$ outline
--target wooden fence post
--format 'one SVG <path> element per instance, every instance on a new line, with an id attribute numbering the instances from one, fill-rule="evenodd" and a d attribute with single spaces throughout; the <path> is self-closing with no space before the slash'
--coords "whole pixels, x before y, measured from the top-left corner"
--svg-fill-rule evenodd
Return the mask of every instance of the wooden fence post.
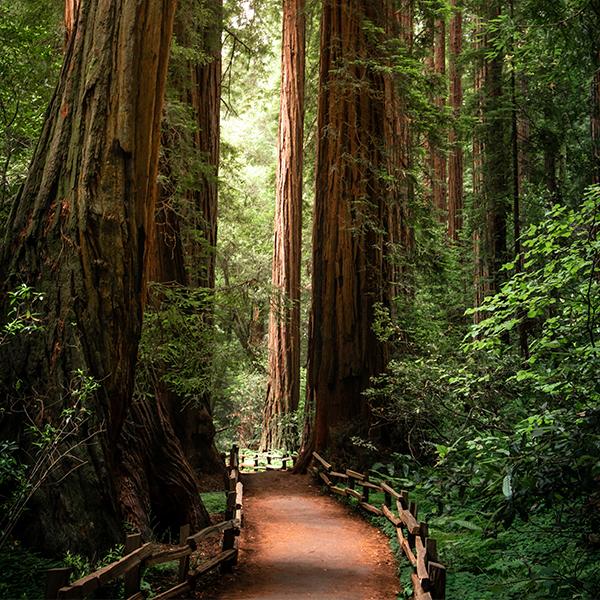
<path id="1" fill-rule="evenodd" d="M 230 469 L 237 468 L 238 466 L 238 449 L 237 445 L 233 444 L 231 450 L 230 449 L 229 463 L 229 467 Z"/>
<path id="2" fill-rule="evenodd" d="M 141 565 L 138 565 L 125 574 L 124 579 L 124 590 L 125 598 L 128 598 L 140 591 L 141 577 Z M 142 545 L 142 538 L 140 533 L 126 535 L 124 547 L 124 555 L 131 553 Z"/>
<path id="3" fill-rule="evenodd" d="M 429 562 L 428 566 L 428 570 L 431 588 L 430 592 L 433 600 L 445 600 L 446 576 L 446 567 L 436 562 Z"/>
<path id="4" fill-rule="evenodd" d="M 188 573 L 189 569 L 190 557 L 189 555 L 181 558 L 179 562 L 178 578 L 178 582 L 183 583 L 187 578 Z M 179 541 L 181 546 L 185 545 L 190 534 L 190 526 L 191 525 L 187 524 L 180 527 L 180 536 Z"/>
<path id="5" fill-rule="evenodd" d="M 69 579 L 72 571 L 72 567 L 66 567 L 62 568 L 58 568 L 48 569 L 46 572 L 46 577 L 45 600 L 57 600 L 58 596 L 58 591 L 69 584 Z"/>
<path id="6" fill-rule="evenodd" d="M 365 486 L 363 486 L 363 490 L 362 499 L 363 502 L 368 503 L 369 501 L 369 488 Z M 369 476 L 368 472 L 364 472 L 364 482 L 368 482 L 369 480 Z"/>
<path id="7" fill-rule="evenodd" d="M 233 490 L 228 492 L 226 509 L 225 514 L 225 520 L 230 520 L 234 518 L 236 510 L 236 491 L 234 486 Z M 230 528 L 223 533 L 223 539 L 222 550 L 224 551 L 234 549 L 236 542 L 236 529 Z M 231 571 L 233 565 L 237 564 L 237 553 L 236 556 L 231 560 L 222 563 L 220 569 L 223 574 Z"/>

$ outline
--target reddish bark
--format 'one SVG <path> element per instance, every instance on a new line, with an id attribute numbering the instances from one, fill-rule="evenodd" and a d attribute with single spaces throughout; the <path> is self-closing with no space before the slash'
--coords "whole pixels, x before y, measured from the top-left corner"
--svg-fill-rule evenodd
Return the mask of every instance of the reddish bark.
<path id="1" fill-rule="evenodd" d="M 189 64 L 191 79 L 188 85 L 188 98 L 192 107 L 197 126 L 195 131 L 194 146 L 206 167 L 200 176 L 195 189 L 191 194 L 193 213 L 188 216 L 193 235 L 183 240 L 190 260 L 188 267 L 191 285 L 212 290 L 215 284 L 215 258 L 217 235 L 218 193 L 218 171 L 220 156 L 220 115 L 222 62 L 221 57 L 222 14 L 223 8 L 223 0 L 211 0 L 203 5 L 208 23 L 202 30 L 202 49 L 208 58 L 201 64 Z"/>
<path id="2" fill-rule="evenodd" d="M 388 7 L 383 0 L 324 0 L 321 26 L 321 51 L 315 210 L 313 232 L 312 308 L 309 333 L 307 411 L 315 410 L 314 428 L 308 428 L 304 446 L 306 452 L 313 448 L 321 449 L 333 441 L 337 432 L 348 432 L 348 427 L 364 431 L 370 421 L 369 408 L 362 394 L 372 376 L 383 371 L 387 358 L 386 345 L 377 339 L 372 329 L 376 302 L 390 306 L 391 286 L 385 275 L 388 261 L 390 211 L 394 200 L 380 173 L 389 164 L 385 122 L 385 75 L 368 65 L 371 60 L 386 60 L 381 54 L 382 43 L 364 30 L 365 19 L 384 30 Z"/>
<path id="3" fill-rule="evenodd" d="M 27 446 L 19 411 L 24 409 L 42 425 L 53 422 L 72 401 L 69 391 L 77 368 L 94 377 L 101 387 L 88 401 L 88 433 L 98 431 L 92 442 L 82 444 L 72 453 L 79 468 L 69 475 L 74 465 L 68 459 L 52 477 L 56 485 L 39 493 L 28 515 L 27 535 L 40 546 L 59 552 L 66 549 L 94 552 L 118 541 L 120 525 L 115 484 L 117 468 L 116 444 L 131 401 L 144 295 L 147 240 L 154 225 L 155 184 L 158 164 L 159 132 L 175 1 L 133 3 L 117 0 L 96 2 L 82 0 L 58 85 L 26 181 L 17 198 L 7 224 L 7 240 L 1 256 L 1 278 L 5 292 L 22 280 L 44 294 L 44 330 L 37 335 L 19 339 L 1 350 L 1 380 L 2 405 L 16 408 L 15 420 L 7 422 L 12 434 Z"/>
<path id="4" fill-rule="evenodd" d="M 430 148 L 431 154 L 432 186 L 432 194 L 433 206 L 438 210 L 439 216 L 442 221 L 446 221 L 447 205 L 447 160 L 444 152 L 436 143 L 432 143 Z M 444 19 L 436 19 L 434 24 L 433 47 L 433 65 L 436 76 L 443 82 L 446 72 L 446 25 Z M 435 96 L 434 103 L 439 112 L 442 113 L 446 103 L 446 93 L 440 93 Z"/>
<path id="5" fill-rule="evenodd" d="M 458 121 L 461 115 L 463 98 L 462 81 L 462 71 L 459 62 L 462 51 L 462 9 L 457 7 L 457 0 L 451 0 L 451 5 L 454 10 L 450 23 L 449 46 L 449 58 L 450 100 L 453 122 L 449 135 L 450 152 L 448 162 L 448 234 L 450 239 L 456 241 L 462 228 L 463 195 L 464 179 L 463 153 L 458 134 Z"/>
<path id="6" fill-rule="evenodd" d="M 74 29 L 77 19 L 77 13 L 79 6 L 80 0 L 65 0 L 64 11 L 64 23 L 65 31 L 64 42 L 65 48 L 70 39 Z"/>
<path id="7" fill-rule="evenodd" d="M 304 112 L 305 28 L 305 0 L 283 0 L 283 11 L 281 71 L 281 87 L 276 186 L 275 233 L 272 272 L 273 297 L 271 301 L 269 323 L 269 383 L 264 413 L 261 445 L 263 449 L 277 448 L 289 445 L 295 431 L 281 420 L 298 408 L 300 389 L 300 282 L 301 260 L 303 140 Z"/>

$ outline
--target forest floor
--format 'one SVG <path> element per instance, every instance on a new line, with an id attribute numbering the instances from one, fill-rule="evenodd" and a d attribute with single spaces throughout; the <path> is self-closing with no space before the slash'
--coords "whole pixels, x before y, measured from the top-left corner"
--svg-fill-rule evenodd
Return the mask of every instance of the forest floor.
<path id="1" fill-rule="evenodd" d="M 215 587 L 203 593 L 198 597 L 232 600 L 320 599 L 327 600 L 394 600 L 399 592 L 396 563 L 385 535 L 332 498 L 321 495 L 318 488 L 307 476 L 293 475 L 287 472 L 273 471 L 262 473 L 243 474 L 244 492 L 244 525 L 240 541 L 239 563 L 233 574 L 220 579 Z"/>

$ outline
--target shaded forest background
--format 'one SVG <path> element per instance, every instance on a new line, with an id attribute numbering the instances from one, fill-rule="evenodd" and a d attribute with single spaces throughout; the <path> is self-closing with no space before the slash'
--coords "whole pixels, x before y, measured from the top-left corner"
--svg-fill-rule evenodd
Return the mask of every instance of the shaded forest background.
<path id="1" fill-rule="evenodd" d="M 65 286 L 30 256 L 66 261 L 59 241 L 77 226 L 48 199 L 56 218 L 32 224 L 19 210 L 36 184 L 45 139 L 51 139 L 55 88 L 70 94 L 61 66 L 77 49 L 62 3 L 48 0 L 16 0 L 0 7 L 0 222 L 2 226 L 2 387 L 0 492 L 3 509 L 1 564 L 19 580 L 19 564 L 44 562 L 32 549 L 57 559 L 96 560 L 117 542 L 125 525 L 163 539 L 185 521 L 200 527 L 209 518 L 199 493 L 220 488 L 223 472 L 219 454 L 235 442 L 252 449 L 321 450 L 359 468 L 371 468 L 395 479 L 420 502 L 450 570 L 449 598 L 595 598 L 600 592 L 600 432 L 598 224 L 600 161 L 600 4 L 595 0 L 448 0 L 349 1 L 346 13 L 331 0 L 284 3 L 305 29 L 302 159 L 301 218 L 298 225 L 297 298 L 290 301 L 275 282 L 273 243 L 277 206 L 283 5 L 273 0 L 181 0 L 174 17 L 173 43 L 160 45 L 169 62 L 160 130 L 153 124 L 157 174 L 156 210 L 148 221 L 147 271 L 133 259 L 148 293 L 132 293 L 138 310 L 124 319 L 132 341 L 123 340 L 122 356 L 95 361 L 111 343 L 69 352 L 58 375 L 47 348 L 56 348 L 57 324 L 73 318 Z M 294 309 L 299 320 L 293 393 L 275 409 L 274 400 L 273 326 Z M 60 332 L 62 348 L 103 331 L 97 324 L 80 335 Z M 125 356 L 135 366 L 114 384 L 110 365 Z M 34 227 L 36 245 L 21 244 L 23 227 Z M 54 388 L 40 389 L 47 372 Z M 81 522 L 96 521 L 82 537 Z M 59 488 L 59 509 L 49 502 Z M 337 248 L 327 244 L 348 234 Z"/>

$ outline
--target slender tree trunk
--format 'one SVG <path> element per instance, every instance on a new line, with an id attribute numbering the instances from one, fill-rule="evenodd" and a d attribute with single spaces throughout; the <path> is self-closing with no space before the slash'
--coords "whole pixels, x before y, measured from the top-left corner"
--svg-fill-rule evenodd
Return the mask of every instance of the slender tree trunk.
<path id="1" fill-rule="evenodd" d="M 592 182 L 596 184 L 600 183 L 600 49 L 597 49 L 593 56 L 593 62 L 595 69 L 591 89 L 591 117 L 590 121 L 591 127 L 592 149 Z"/>
<path id="2" fill-rule="evenodd" d="M 193 236 L 183 241 L 191 260 L 188 267 L 190 275 L 190 284 L 199 287 L 214 291 L 217 232 L 218 196 L 218 172 L 220 157 L 220 114 L 222 65 L 221 54 L 223 22 L 223 0 L 201 0 L 202 9 L 206 12 L 207 24 L 203 27 L 202 36 L 203 50 L 208 59 L 201 64 L 188 64 L 191 71 L 191 85 L 189 85 L 189 98 L 197 125 L 194 144 L 200 158 L 206 166 L 191 197 L 194 211 L 191 220 Z M 211 323 L 212 306 L 208 306 L 207 319 Z"/>
<path id="3" fill-rule="evenodd" d="M 437 209 L 440 219 L 445 222 L 447 218 L 447 160 L 444 151 L 440 149 L 439 144 L 435 143 L 431 145 L 432 181 L 432 189 L 433 205 Z M 435 73 L 438 77 L 440 82 L 443 82 L 446 74 L 446 22 L 442 19 L 435 19 L 434 26 L 433 44 L 434 48 L 433 53 L 434 57 L 433 64 Z M 439 112 L 442 113 L 446 104 L 446 92 L 436 94 L 434 100 L 434 104 Z"/>
<path id="4" fill-rule="evenodd" d="M 273 297 L 271 301 L 269 321 L 269 381 L 263 421 L 261 448 L 266 449 L 288 446 L 294 438 L 294 427 L 281 421 L 298 408 L 300 388 L 300 284 L 301 262 L 303 148 L 304 106 L 305 38 L 305 0 L 283 0 L 282 52 L 281 61 L 281 88 L 276 186 L 275 234 L 272 273 Z"/>
<path id="5" fill-rule="evenodd" d="M 450 103 L 452 110 L 453 123 L 449 135 L 449 143 L 450 149 L 448 175 L 448 234 L 450 239 L 457 241 L 463 224 L 463 192 L 464 182 L 463 151 L 459 141 L 458 123 L 461 116 L 463 99 L 462 82 L 462 70 L 459 63 L 462 51 L 462 7 L 458 6 L 458 0 L 452 0 L 451 5 L 454 10 L 450 23 L 449 47 Z"/>
<path id="6" fill-rule="evenodd" d="M 370 377 L 381 372 L 387 361 L 386 345 L 377 338 L 372 329 L 376 304 L 390 305 L 391 286 L 384 276 L 390 237 L 387 227 L 392 202 L 381 171 L 387 166 L 388 154 L 385 131 L 385 75 L 370 66 L 373 60 L 386 60 L 380 55 L 382 43 L 364 30 L 367 20 L 384 31 L 387 6 L 383 0 L 324 0 L 321 24 L 321 51 L 315 210 L 313 232 L 312 308 L 309 333 L 307 399 L 309 414 L 314 408 L 315 420 L 309 438 L 304 441 L 305 456 L 313 448 L 322 449 L 329 444 L 341 444 L 351 430 L 365 434 L 370 418 L 368 405 L 362 393 L 369 384 Z"/>
<path id="7" fill-rule="evenodd" d="M 512 39 L 511 68 L 511 130 L 512 164 L 513 210 L 514 254 L 517 273 L 522 273 L 524 269 L 524 255 L 521 242 L 521 174 L 520 169 L 521 165 L 519 147 L 519 114 L 517 102 L 517 77 L 514 56 L 515 49 L 514 44 L 516 40 Z M 529 350 L 526 314 L 523 309 L 519 309 L 516 314 L 519 321 L 519 346 L 521 354 L 526 360 L 529 356 Z M 510 12 L 511 18 L 514 23 L 514 0 L 510 0 Z"/>
<path id="8" fill-rule="evenodd" d="M 2 407 L 11 407 L 2 424 L 25 448 L 32 440 L 24 429 L 26 412 L 40 427 L 51 424 L 74 402 L 73 385 L 77 369 L 93 377 L 101 387 L 87 400 L 88 432 L 82 432 L 81 444 L 51 477 L 56 485 L 39 492 L 29 513 L 26 537 L 37 545 L 58 552 L 66 550 L 96 552 L 117 541 L 120 528 L 116 486 L 117 458 L 116 444 L 132 399 L 134 372 L 145 293 L 145 267 L 147 240 L 154 225 L 155 185 L 158 161 L 160 121 L 175 3 L 170 0 L 134 3 L 123 0 L 81 1 L 73 33 L 67 46 L 63 68 L 28 176 L 10 214 L 0 268 L 5 293 L 22 281 L 43 293 L 43 332 L 27 337 L 20 337 L 0 350 Z M 3 301 L 4 317 L 8 308 Z"/>
<path id="9" fill-rule="evenodd" d="M 476 113 L 476 125 L 473 133 L 472 152 L 472 182 L 474 202 L 473 216 L 474 223 L 472 237 L 473 245 L 474 281 L 474 307 L 480 307 L 485 297 L 489 292 L 489 272 L 487 263 L 484 259 L 483 244 L 487 212 L 485 208 L 483 174 L 483 159 L 485 148 L 485 139 L 483 133 L 484 112 L 483 107 L 483 96 L 484 82 L 486 78 L 486 65 L 482 54 L 484 46 L 483 39 L 483 29 L 481 17 L 477 16 L 475 28 L 475 49 L 477 53 L 477 63 L 474 75 L 474 90 L 477 104 Z M 477 310 L 473 315 L 476 323 L 481 320 L 481 315 Z"/>
<path id="10" fill-rule="evenodd" d="M 484 108 L 485 145 L 483 169 L 484 194 L 486 202 L 486 208 L 489 218 L 486 223 L 484 260 L 487 260 L 490 277 L 490 287 L 492 292 L 497 292 L 504 278 L 501 269 L 502 265 L 509 260 L 507 241 L 507 224 L 510 212 L 511 199 L 510 175 L 511 171 L 510 158 L 510 145 L 505 133 L 510 131 L 510 120 L 506 118 L 506 102 L 503 81 L 504 54 L 497 50 L 494 55 L 487 60 L 484 88 L 485 93 Z M 502 12 L 502 3 L 497 0 L 488 6 L 488 20 L 498 19 Z M 494 32 L 488 32 L 488 47 L 494 47 Z"/>

